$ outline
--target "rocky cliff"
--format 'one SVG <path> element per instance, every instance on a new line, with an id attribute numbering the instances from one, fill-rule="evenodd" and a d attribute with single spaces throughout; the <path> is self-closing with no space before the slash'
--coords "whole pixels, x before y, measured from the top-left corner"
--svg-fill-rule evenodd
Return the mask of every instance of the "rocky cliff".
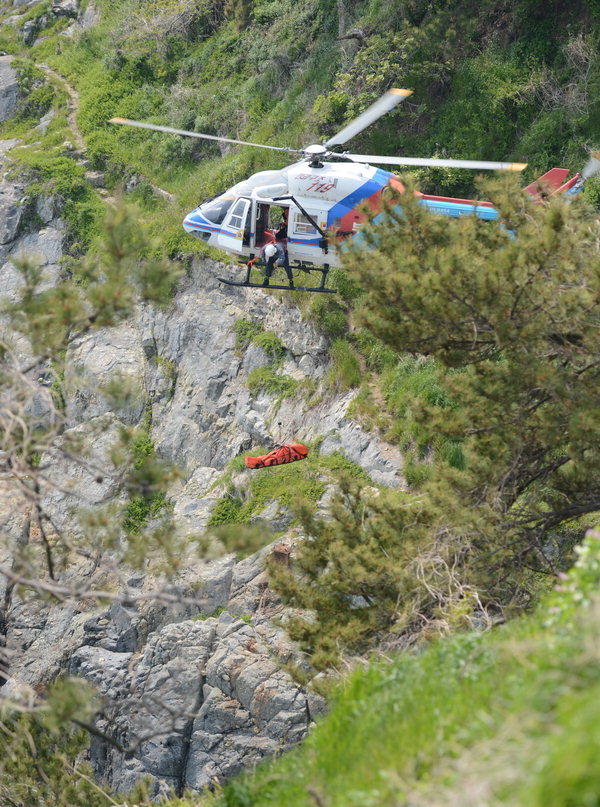
<path id="1" fill-rule="evenodd" d="M 190 551 L 164 598 L 152 599 L 162 583 L 155 556 L 137 573 L 87 557 L 59 570 L 57 581 L 88 581 L 106 591 L 102 607 L 94 599 L 67 597 L 58 603 L 23 594 L 2 580 L 2 628 L 7 680 L 1 691 L 3 697 L 19 697 L 30 688 L 38 691 L 61 674 L 79 675 L 97 687 L 103 705 L 96 726 L 102 735 L 93 737 L 90 755 L 98 776 L 124 793 L 141 777 L 151 777 L 153 793 L 203 788 L 301 740 L 324 701 L 290 678 L 285 665 L 306 663 L 273 618 L 286 616 L 269 585 L 263 561 L 273 550 L 273 532 L 278 530 L 277 553 L 287 557 L 299 535 L 290 525 L 288 509 L 275 499 L 258 513 L 264 534 L 264 549 L 238 562 L 233 555 L 203 561 Z M 77 513 L 126 498 L 118 476 L 96 471 L 111 467 L 111 451 L 120 427 L 145 421 L 157 454 L 180 471 L 168 497 L 179 539 L 202 533 L 213 509 L 227 492 L 219 478 L 230 459 L 243 452 L 291 439 L 318 444 L 322 456 L 339 452 L 366 470 L 377 485 L 401 486 L 401 455 L 346 415 L 354 392 L 335 393 L 325 382 L 330 363 L 327 340 L 304 318 L 292 300 L 265 293 L 224 287 L 215 278 L 225 270 L 213 260 L 196 258 L 177 288 L 168 309 L 140 305 L 135 316 L 122 327 L 93 331 L 71 344 L 60 383 L 65 421 L 54 447 L 62 448 L 85 436 L 92 447 L 84 467 L 51 450 L 40 459 L 45 468 L 43 504 L 55 527 L 74 540 L 83 540 Z M 14 302 L 24 280 L 13 263 L 26 255 L 41 264 L 45 285 L 53 285 L 62 274 L 67 229 L 58 200 L 44 193 L 31 197 L 13 162 L 16 139 L 0 142 L 2 161 L 0 245 L 2 299 Z M 39 545 L 40 537 L 29 505 L 5 468 L 2 481 L 0 512 L 4 535 L 2 566 L 11 567 L 11 546 Z M 256 322 L 279 339 L 284 353 L 278 366 L 261 346 L 236 342 L 236 322 Z M 252 372 L 269 366 L 274 374 L 295 382 L 285 397 L 247 385 Z M 53 374 L 37 378 L 36 405 L 44 416 Z M 116 381 L 129 393 L 116 409 L 105 388 Z M 235 489 L 247 496 L 250 470 L 235 476 Z M 26 361 L 28 345 L 15 341 L 16 355 Z M 321 477 L 325 494 L 319 506 L 326 510 L 328 476 Z M 15 79 L 8 63 L 5 75 Z"/>

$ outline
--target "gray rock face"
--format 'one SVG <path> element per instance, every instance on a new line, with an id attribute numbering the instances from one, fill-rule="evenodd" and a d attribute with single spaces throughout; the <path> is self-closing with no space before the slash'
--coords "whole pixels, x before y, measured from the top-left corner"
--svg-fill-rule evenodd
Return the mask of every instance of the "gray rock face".
<path id="1" fill-rule="evenodd" d="M 120 479 L 112 462 L 111 453 L 117 441 L 120 423 L 113 414 L 106 414 L 65 432 L 52 450 L 42 455 L 41 464 L 49 466 L 42 488 L 42 506 L 51 518 L 55 528 L 72 532 L 77 531 L 77 521 L 73 516 L 80 509 L 95 507 L 114 498 L 120 489 Z M 70 459 L 70 452 L 80 444 L 85 445 L 93 443 L 93 453 L 77 464 Z"/>
<path id="2" fill-rule="evenodd" d="M 127 652 L 119 653 L 83 646 L 72 657 L 70 670 L 99 685 L 101 691 L 110 701 L 121 745 L 135 747 L 133 759 L 124 764 L 122 756 L 112 747 L 95 743 L 94 758 L 102 763 L 105 778 L 120 792 L 127 792 L 136 780 L 149 775 L 154 778 L 157 793 L 161 779 L 180 793 L 186 786 L 199 790 L 217 778 L 221 780 L 260 760 L 263 756 L 288 747 L 303 738 L 312 719 L 306 694 L 272 660 L 268 649 L 253 627 L 225 612 L 219 619 L 191 620 L 167 626 L 150 637 L 142 656 L 136 660 Z"/>
<path id="3" fill-rule="evenodd" d="M 16 70 L 12 66 L 13 57 L 8 55 L 0 56 L 0 123 L 11 117 L 15 113 L 18 99 L 19 89 Z"/>
<path id="4" fill-rule="evenodd" d="M 77 19 L 61 34 L 67 37 L 73 37 L 77 34 L 91 29 L 100 21 L 100 11 L 94 2 L 88 2 L 84 11 L 77 12 Z M 67 16 L 74 16 L 72 13 Z"/>
<path id="5" fill-rule="evenodd" d="M 100 11 L 94 2 L 89 2 L 87 5 L 78 22 L 82 30 L 85 31 L 90 30 L 100 19 Z"/>
<path id="6" fill-rule="evenodd" d="M 65 389 L 67 396 L 69 420 L 74 423 L 83 423 L 89 418 L 115 411 L 124 422 L 134 424 L 139 421 L 145 404 L 144 378 L 142 372 L 145 363 L 143 349 L 135 330 L 125 325 L 118 328 L 105 329 L 86 336 L 71 348 L 65 376 Z M 116 381 L 123 392 L 127 392 L 127 396 L 115 407 L 113 402 L 106 400 L 102 387 Z"/>
<path id="7" fill-rule="evenodd" d="M 187 533 L 201 532 L 206 526 L 213 507 L 222 494 L 220 490 L 210 491 L 211 486 L 219 476 L 219 472 L 215 468 L 201 466 L 195 470 L 187 483 L 176 497 L 174 512 L 176 518 L 180 524 L 184 525 Z"/>
<path id="8" fill-rule="evenodd" d="M 14 240 L 17 234 L 23 213 L 23 206 L 21 202 L 23 187 L 15 184 L 4 181 L 0 183 L 0 244 L 4 245 Z M 0 57 L 1 61 L 4 57 Z"/>
<path id="9" fill-rule="evenodd" d="M 253 396 L 246 385 L 249 374 L 269 361 L 263 350 L 252 344 L 241 356 L 236 349 L 234 327 L 237 320 L 254 318 L 281 338 L 287 350 L 283 371 L 299 380 L 319 381 L 325 374 L 329 364 L 327 343 L 299 313 L 274 297 L 228 288 L 224 290 L 214 276 L 220 269 L 210 260 L 197 261 L 192 277 L 182 282 L 170 309 L 141 308 L 136 321 L 118 329 L 90 334 L 73 348 L 66 380 L 68 411 L 72 424 L 110 410 L 110 404 L 102 396 L 101 387 L 120 374 L 134 387 L 129 407 L 117 414 L 131 424 L 139 417 L 146 399 L 152 406 L 152 436 L 158 453 L 191 477 L 198 468 L 222 468 L 230 458 L 254 445 L 267 445 L 292 439 L 306 442 L 322 437 L 324 453 L 340 451 L 363 466 L 378 484 L 402 485 L 400 452 L 369 433 L 345 414 L 356 392 L 324 397 L 322 404 L 313 408 L 297 397 L 280 401 L 263 393 Z M 195 530 L 205 525 L 211 502 L 193 504 L 188 497 L 185 518 Z"/>

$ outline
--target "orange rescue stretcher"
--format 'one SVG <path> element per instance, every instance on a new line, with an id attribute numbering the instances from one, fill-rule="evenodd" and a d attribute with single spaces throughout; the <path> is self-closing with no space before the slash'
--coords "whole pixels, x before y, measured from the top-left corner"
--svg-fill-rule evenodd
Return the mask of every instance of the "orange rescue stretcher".
<path id="1" fill-rule="evenodd" d="M 247 468 L 254 469 L 279 465 L 305 459 L 308 454 L 308 449 L 305 445 L 297 443 L 290 443 L 292 444 L 283 445 L 267 454 L 256 457 L 245 456 L 245 464 Z"/>

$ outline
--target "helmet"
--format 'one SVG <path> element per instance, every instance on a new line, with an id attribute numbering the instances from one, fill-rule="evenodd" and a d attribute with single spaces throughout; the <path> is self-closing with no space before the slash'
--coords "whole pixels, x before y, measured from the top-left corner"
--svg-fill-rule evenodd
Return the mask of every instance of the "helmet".
<path id="1" fill-rule="evenodd" d="M 274 243 L 270 243 L 266 245 L 264 249 L 264 253 L 266 258 L 270 258 L 277 254 L 278 250 Z"/>

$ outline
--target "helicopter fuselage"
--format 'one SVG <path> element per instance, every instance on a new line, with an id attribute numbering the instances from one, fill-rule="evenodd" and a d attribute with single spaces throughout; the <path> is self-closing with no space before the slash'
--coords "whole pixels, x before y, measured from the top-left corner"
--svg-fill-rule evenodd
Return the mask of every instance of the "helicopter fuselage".
<path id="1" fill-rule="evenodd" d="M 366 202 L 374 211 L 381 206 L 381 193 L 386 186 L 397 181 L 392 173 L 364 164 L 345 162 L 332 162 L 316 165 L 302 161 L 282 170 L 260 172 L 239 183 L 221 195 L 202 204 L 186 216 L 183 226 L 189 233 L 230 254 L 252 257 L 258 254 L 264 244 L 273 239 L 275 230 L 284 225 L 287 229 L 287 246 L 290 263 L 337 266 L 339 259 L 331 243 L 331 236 L 348 236 L 357 232 L 366 218 L 361 206 Z M 273 221 L 273 205 L 280 220 L 276 225 Z"/>
<path id="2" fill-rule="evenodd" d="M 348 161 L 322 162 L 314 159 L 301 161 L 281 170 L 259 172 L 213 199 L 206 201 L 187 215 L 182 225 L 187 232 L 230 254 L 252 258 L 260 254 L 262 246 L 275 239 L 275 232 L 284 226 L 287 233 L 287 250 L 290 263 L 297 266 L 332 267 L 341 265 L 335 245 L 340 240 L 357 234 L 366 220 L 366 209 L 376 215 L 382 208 L 382 193 L 387 186 L 400 193 L 404 192 L 404 186 L 394 174 L 367 164 Z M 490 202 L 423 194 L 416 192 L 421 204 L 434 213 L 454 217 L 473 215 L 486 220 L 498 219 L 499 213 Z M 576 193 L 582 186 L 579 173 L 565 183 L 568 170 L 555 168 L 524 190 L 535 196 L 541 183 L 552 186 L 552 192 Z"/>

